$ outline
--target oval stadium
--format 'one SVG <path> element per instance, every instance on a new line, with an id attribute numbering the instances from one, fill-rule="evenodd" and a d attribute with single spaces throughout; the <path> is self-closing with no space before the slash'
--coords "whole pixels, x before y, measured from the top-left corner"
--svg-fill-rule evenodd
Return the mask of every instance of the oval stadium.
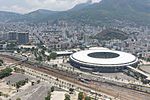
<path id="1" fill-rule="evenodd" d="M 70 56 L 70 64 L 75 67 L 82 70 L 96 72 L 102 72 L 106 73 L 113 72 L 120 72 L 124 69 L 126 69 L 126 66 L 131 66 L 136 67 L 138 60 L 138 58 L 131 54 L 119 51 L 109 50 L 109 49 L 107 50 L 88 50 L 80 51 L 75 53 Z"/>

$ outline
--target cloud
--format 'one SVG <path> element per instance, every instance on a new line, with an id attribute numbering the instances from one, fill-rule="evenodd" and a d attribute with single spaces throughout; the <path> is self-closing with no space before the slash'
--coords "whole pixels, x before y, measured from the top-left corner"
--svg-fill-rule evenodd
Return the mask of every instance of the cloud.
<path id="1" fill-rule="evenodd" d="M 56 10 L 61 11 L 69 9 L 73 7 L 77 4 L 84 3 L 90 0 L 0 0 L 0 10 L 10 11 L 22 13 L 27 13 L 34 10 L 41 9 Z M 101 1 L 99 0 L 91 0 L 93 3 Z"/>
<path id="2" fill-rule="evenodd" d="M 59 10 L 60 11 L 69 9 L 76 5 L 76 4 L 83 3 L 87 2 L 87 0 L 26 0 L 27 3 L 31 6 L 36 9 L 37 8 L 39 8 L 44 9 L 42 8 L 46 9 L 55 10 Z"/>
<path id="3" fill-rule="evenodd" d="M 24 8 L 17 5 L 14 5 L 10 7 L 13 11 L 20 12 L 27 12 L 29 9 Z"/>
<path id="4" fill-rule="evenodd" d="M 11 6 L 7 7 L 9 6 L 1 6 L 0 9 L 3 11 L 9 11 L 21 13 L 28 12 L 29 10 L 29 9 L 21 7 L 17 5 L 13 5 Z"/>

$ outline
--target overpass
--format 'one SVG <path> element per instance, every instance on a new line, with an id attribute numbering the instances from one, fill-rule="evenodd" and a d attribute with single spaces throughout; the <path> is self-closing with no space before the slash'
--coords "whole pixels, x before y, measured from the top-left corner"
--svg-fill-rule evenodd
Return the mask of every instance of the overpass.
<path id="1" fill-rule="evenodd" d="M 138 73 L 143 76 L 146 80 L 150 81 L 150 75 L 142 71 L 131 66 L 127 66 L 127 68 Z"/>

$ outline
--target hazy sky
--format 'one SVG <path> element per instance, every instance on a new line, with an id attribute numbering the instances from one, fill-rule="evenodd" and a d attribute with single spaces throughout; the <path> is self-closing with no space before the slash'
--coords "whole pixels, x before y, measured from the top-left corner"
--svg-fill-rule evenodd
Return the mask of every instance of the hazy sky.
<path id="1" fill-rule="evenodd" d="M 57 10 L 62 11 L 62 10 L 66 10 L 71 8 L 77 4 L 84 3 L 90 0 L 0 0 L 0 10 L 3 11 L 10 11 L 22 13 L 26 13 L 34 10 L 41 9 Z M 102 0 L 92 0 L 93 4 L 94 2 L 98 2 Z"/>

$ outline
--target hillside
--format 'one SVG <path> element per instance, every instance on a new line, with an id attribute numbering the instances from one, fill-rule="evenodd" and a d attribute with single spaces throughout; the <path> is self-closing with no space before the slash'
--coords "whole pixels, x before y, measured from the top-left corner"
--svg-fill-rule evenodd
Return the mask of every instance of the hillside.
<path id="1" fill-rule="evenodd" d="M 24 17 L 20 14 L 11 12 L 1 11 L 0 12 L 0 22 L 7 22 L 13 20 L 17 18 L 19 18 Z"/>
<path id="2" fill-rule="evenodd" d="M 117 0 L 102 0 L 101 2 L 96 4 L 90 5 L 76 12 L 72 12 L 67 16 L 71 16 L 73 19 L 85 22 L 92 23 L 96 23 L 100 24 L 103 23 L 111 23 L 115 21 L 115 20 L 119 20 L 123 21 L 128 20 L 126 21 L 131 21 L 142 24 L 145 23 L 149 23 L 150 21 L 150 0 Z"/>
<path id="3" fill-rule="evenodd" d="M 99 3 L 95 3 L 93 4 L 89 3 L 89 2 L 77 5 L 73 8 L 67 11 L 62 11 L 60 12 L 56 11 L 44 10 L 42 9 L 28 13 L 23 15 L 11 13 L 9 14 L 0 14 L 0 21 L 4 20 L 5 21 L 19 21 L 34 22 L 53 21 L 60 19 L 62 19 L 68 21 L 72 21 L 90 24 L 97 25 L 106 25 L 115 24 L 117 20 L 118 21 L 129 22 L 134 22 L 138 24 L 150 25 L 150 0 L 103 0 Z"/>
<path id="4" fill-rule="evenodd" d="M 41 21 L 45 19 L 46 20 L 48 20 L 51 15 L 55 15 L 57 12 L 58 11 L 53 11 L 41 9 L 28 13 L 24 15 L 24 19 L 23 20 L 35 22 L 37 21 Z"/>
<path id="5" fill-rule="evenodd" d="M 93 38 L 98 39 L 100 41 L 104 40 L 108 40 L 115 39 L 124 40 L 128 38 L 128 34 L 125 33 L 119 30 L 109 29 L 105 30 L 104 30 L 100 33 L 99 33 L 92 37 Z"/>

